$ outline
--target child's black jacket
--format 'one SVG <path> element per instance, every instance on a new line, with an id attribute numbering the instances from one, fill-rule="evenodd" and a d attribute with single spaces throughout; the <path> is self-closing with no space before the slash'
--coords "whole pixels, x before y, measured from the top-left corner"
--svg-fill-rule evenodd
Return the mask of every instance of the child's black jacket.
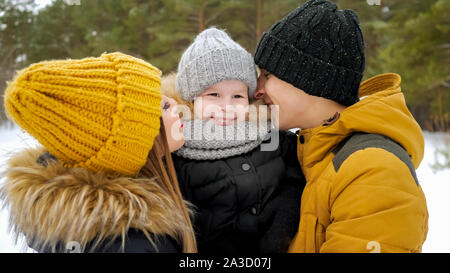
<path id="1" fill-rule="evenodd" d="M 181 190 L 184 198 L 194 204 L 197 209 L 193 221 L 198 243 L 198 249 L 200 253 L 274 253 L 287 251 L 290 241 L 297 231 L 299 222 L 301 194 L 305 185 L 305 179 L 297 159 L 297 137 L 294 133 L 281 131 L 279 135 L 279 144 L 278 149 L 271 151 L 261 151 L 260 146 L 249 153 L 218 160 L 204 160 L 200 161 L 183 158 L 173 154 L 173 158 Z"/>

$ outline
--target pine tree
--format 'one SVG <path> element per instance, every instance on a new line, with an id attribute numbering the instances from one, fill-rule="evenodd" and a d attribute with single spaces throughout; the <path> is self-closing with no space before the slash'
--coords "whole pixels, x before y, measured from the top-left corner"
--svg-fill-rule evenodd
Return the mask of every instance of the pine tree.
<path id="1" fill-rule="evenodd" d="M 400 73 L 403 79 L 402 85 L 408 105 L 416 118 L 425 130 L 450 130 L 450 98 L 449 94 L 450 84 L 450 21 L 448 15 L 450 11 L 450 2 L 446 0 L 431 0 L 429 1 L 416 1 L 407 5 L 397 1 L 393 1 L 392 15 L 385 30 L 384 42 L 377 55 L 372 71 L 379 72 L 386 72 L 390 71 Z"/>
<path id="2" fill-rule="evenodd" d="M 28 50 L 27 48 L 30 35 L 31 35 L 30 30 L 33 23 L 33 1 L 27 0 L 20 1 L 0 0 L 0 85 L 0 96 L 6 88 L 6 82 L 12 79 L 16 70 L 22 67 L 27 60 L 28 54 Z M 0 124 L 6 121 L 6 117 L 4 113 L 4 104 L 0 102 Z"/>
<path id="3" fill-rule="evenodd" d="M 307 0 L 288 0 L 279 1 L 259 0 L 151 0 L 80 0 L 80 5 L 71 5 L 65 0 L 55 0 L 44 9 L 37 10 L 32 0 L 0 0 L 0 92 L 5 91 L 5 82 L 13 77 L 14 71 L 34 62 L 50 59 L 81 58 L 89 56 L 97 56 L 104 52 L 120 51 L 142 58 L 160 68 L 164 73 L 175 70 L 182 53 L 201 31 L 211 26 L 225 29 L 235 40 L 253 54 L 263 32 L 267 30 L 278 21 Z M 365 39 L 366 67 L 364 79 L 384 72 L 397 72 L 403 77 L 402 89 L 411 112 L 423 128 L 429 130 L 450 130 L 450 23 L 448 15 L 450 11 L 450 0 L 410 0 L 383 0 L 380 5 L 370 5 L 365 0 L 334 0 L 341 9 L 354 9 L 358 14 Z"/>

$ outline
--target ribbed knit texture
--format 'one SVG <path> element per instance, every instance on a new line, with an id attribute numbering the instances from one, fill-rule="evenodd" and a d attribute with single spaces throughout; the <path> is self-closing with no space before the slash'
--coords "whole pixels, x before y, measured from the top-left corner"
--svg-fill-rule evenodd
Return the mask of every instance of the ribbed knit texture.
<path id="1" fill-rule="evenodd" d="M 210 121 L 197 120 L 188 120 L 183 122 L 184 128 L 185 143 L 183 147 L 176 151 L 177 156 L 195 160 L 216 160 L 246 153 L 260 146 L 269 133 L 270 123 L 262 125 L 260 128 L 256 123 L 247 121 L 240 122 L 234 125 L 226 126 L 217 125 Z"/>
<path id="2" fill-rule="evenodd" d="M 195 40 L 185 51 L 182 56 L 178 66 L 178 71 L 176 79 L 176 88 L 184 100 L 188 101 L 192 101 L 210 86 L 225 80 L 238 80 L 244 82 L 248 87 L 250 99 L 256 90 L 257 74 L 253 58 L 244 48 L 232 40 L 225 31 L 212 27 L 200 33 Z"/>
<path id="3" fill-rule="evenodd" d="M 9 83 L 5 95 L 5 104 L 7 115 L 34 137 L 67 167 L 83 167 L 95 171 L 112 171 L 129 175 L 135 175 L 145 163 L 155 137 L 159 134 L 161 111 L 160 70 L 150 64 L 136 58 L 118 52 L 102 55 L 96 58 L 87 58 L 79 60 L 60 60 L 40 62 L 18 72 L 13 81 Z"/>
<path id="4" fill-rule="evenodd" d="M 327 98 L 347 106 L 351 105 L 358 101 L 358 89 L 363 76 L 365 65 L 364 42 L 358 18 L 355 12 L 351 10 L 339 10 L 335 3 L 324 0 L 311 0 L 297 8 L 272 26 L 269 31 L 264 33 L 258 44 L 255 56 L 256 64 L 274 75 L 311 95 Z"/>

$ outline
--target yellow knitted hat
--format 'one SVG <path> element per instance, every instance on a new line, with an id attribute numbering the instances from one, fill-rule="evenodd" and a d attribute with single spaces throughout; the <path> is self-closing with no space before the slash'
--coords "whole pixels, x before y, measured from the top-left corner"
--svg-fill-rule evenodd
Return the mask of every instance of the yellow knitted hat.
<path id="1" fill-rule="evenodd" d="M 160 91 L 161 71 L 145 61 L 118 52 L 108 54 L 103 54 L 99 57 L 76 60 L 64 60 L 46 61 L 34 64 L 18 72 L 13 81 L 9 83 L 5 95 L 5 106 L 7 114 L 20 126 L 33 136 L 67 167 L 83 167 L 94 171 L 109 170 L 128 175 L 135 175 L 145 163 L 155 137 L 159 134 L 161 111 L 161 95 Z"/>

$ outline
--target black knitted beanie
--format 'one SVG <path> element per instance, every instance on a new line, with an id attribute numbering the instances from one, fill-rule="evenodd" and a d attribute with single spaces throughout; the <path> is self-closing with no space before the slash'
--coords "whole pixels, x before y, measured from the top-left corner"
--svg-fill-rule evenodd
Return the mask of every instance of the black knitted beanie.
<path id="1" fill-rule="evenodd" d="M 362 79 L 365 66 L 364 41 L 358 18 L 355 12 L 351 10 L 341 10 L 332 2 L 324 0 L 310 0 L 293 11 L 276 23 L 261 37 L 254 57 L 256 64 L 274 75 L 311 95 L 327 98 L 346 106 L 350 106 L 359 100 L 358 95 L 359 86 Z"/>

